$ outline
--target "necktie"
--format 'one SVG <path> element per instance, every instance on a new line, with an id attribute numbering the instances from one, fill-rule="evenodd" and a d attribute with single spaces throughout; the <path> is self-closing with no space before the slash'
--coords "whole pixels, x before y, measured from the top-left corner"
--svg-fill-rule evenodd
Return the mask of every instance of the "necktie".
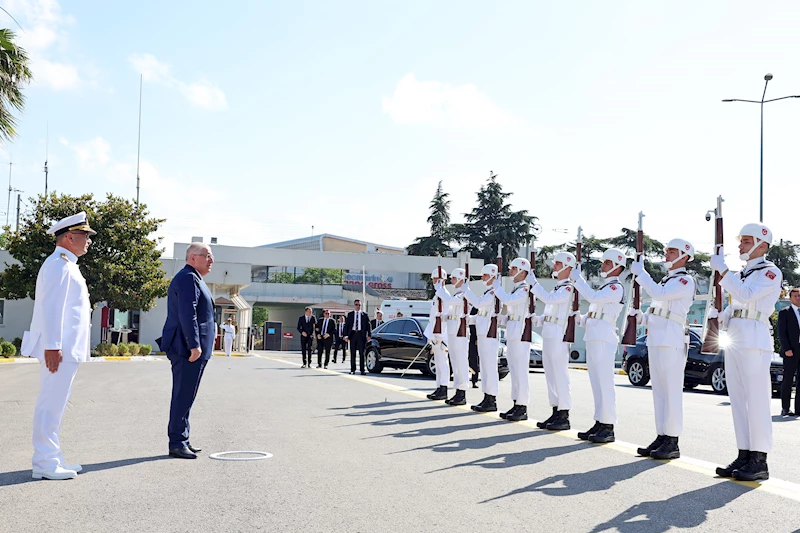
<path id="1" fill-rule="evenodd" d="M 324 336 L 325 333 L 326 335 L 327 329 L 327 320 L 329 319 L 324 319 L 323 324 L 322 332 Z"/>
<path id="2" fill-rule="evenodd" d="M 360 313 L 357 313 L 356 317 L 356 330 L 359 331 L 360 331 Z"/>

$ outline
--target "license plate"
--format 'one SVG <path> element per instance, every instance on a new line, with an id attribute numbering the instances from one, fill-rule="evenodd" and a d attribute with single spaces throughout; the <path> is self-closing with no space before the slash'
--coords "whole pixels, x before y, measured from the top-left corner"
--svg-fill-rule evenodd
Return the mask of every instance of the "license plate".
<path id="1" fill-rule="evenodd" d="M 776 378 L 777 381 L 780 382 L 782 381 L 783 375 L 777 375 Z"/>

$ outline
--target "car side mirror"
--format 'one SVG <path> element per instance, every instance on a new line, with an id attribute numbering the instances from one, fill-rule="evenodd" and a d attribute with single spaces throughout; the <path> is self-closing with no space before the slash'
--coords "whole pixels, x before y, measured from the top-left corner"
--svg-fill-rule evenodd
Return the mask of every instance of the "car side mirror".
<path id="1" fill-rule="evenodd" d="M 417 331 L 413 331 L 409 333 L 409 335 L 415 337 L 419 337 L 421 336 L 419 332 Z"/>

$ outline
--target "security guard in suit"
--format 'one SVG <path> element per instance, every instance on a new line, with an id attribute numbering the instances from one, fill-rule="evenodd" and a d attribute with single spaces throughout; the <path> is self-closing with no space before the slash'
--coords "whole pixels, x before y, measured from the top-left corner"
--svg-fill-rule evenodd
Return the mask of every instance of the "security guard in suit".
<path id="1" fill-rule="evenodd" d="M 694 299 L 696 283 L 686 270 L 685 265 L 694 258 L 694 246 L 684 239 L 672 239 L 666 246 L 665 257 L 668 274 L 658 283 L 654 282 L 641 261 L 632 263 L 631 272 L 636 276 L 639 284 L 653 299 L 646 315 L 639 310 L 632 309 L 629 314 L 637 317 L 637 323 L 646 325 L 648 329 L 647 346 L 653 397 L 657 437 L 648 447 L 636 449 L 639 455 L 665 460 L 680 457 L 678 440 L 683 428 L 682 398 L 687 351 L 688 335 L 687 316 Z"/>
<path id="2" fill-rule="evenodd" d="M 444 288 L 443 280 L 435 285 L 437 297 L 441 299 L 446 312 L 448 339 L 448 350 L 453 372 L 453 380 L 456 391 L 453 397 L 445 401 L 450 405 L 466 405 L 466 390 L 469 379 L 469 332 L 468 327 L 460 328 L 462 320 L 467 318 L 469 314 L 469 304 L 465 313 L 465 302 L 464 287 L 466 283 L 466 273 L 464 268 L 455 268 L 451 274 L 451 282 L 454 288 L 452 295 Z"/>
<path id="3" fill-rule="evenodd" d="M 498 361 L 499 337 L 498 318 L 502 305 L 492 286 L 494 282 L 499 276 L 498 266 L 491 264 L 486 264 L 482 270 L 482 280 L 487 289 L 481 297 L 476 296 L 470 289 L 467 283 L 464 290 L 464 296 L 478 311 L 475 322 L 481 381 L 484 398 L 480 403 L 470 408 L 477 412 L 493 412 L 497 410 L 496 399 L 499 387 Z"/>
<path id="4" fill-rule="evenodd" d="M 448 355 L 445 345 L 447 338 L 447 322 L 444 317 L 445 308 L 442 303 L 442 311 L 439 310 L 440 297 L 435 295 L 431 302 L 428 325 L 425 330 L 424 334 L 431 344 L 436 368 L 436 378 L 437 386 L 436 390 L 426 396 L 430 400 L 447 400 L 447 391 L 450 379 Z M 431 273 L 431 279 L 435 287 L 447 277 L 446 271 L 439 266 Z M 441 329 L 440 333 L 434 333 L 437 316 L 440 318 Z"/>
<path id="5" fill-rule="evenodd" d="M 732 303 L 720 314 L 721 326 L 727 329 L 728 342 L 725 351 L 726 381 L 739 453 L 736 459 L 725 468 L 717 468 L 716 473 L 722 477 L 732 477 L 744 481 L 765 480 L 769 478 L 767 455 L 772 449 L 772 423 L 770 410 L 771 392 L 770 366 L 773 350 L 773 340 L 769 321 L 781 292 L 782 273 L 773 263 L 766 260 L 765 256 L 772 242 L 772 232 L 763 224 L 746 224 L 739 233 L 739 258 L 747 263 L 739 273 L 730 271 L 725 262 L 723 249 L 711 257 L 711 267 L 722 276 L 720 284 L 732 296 Z"/>

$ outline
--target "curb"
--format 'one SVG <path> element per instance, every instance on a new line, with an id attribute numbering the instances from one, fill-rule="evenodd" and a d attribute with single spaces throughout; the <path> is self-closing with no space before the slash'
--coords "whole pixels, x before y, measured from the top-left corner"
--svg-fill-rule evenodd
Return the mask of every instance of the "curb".
<path id="1" fill-rule="evenodd" d="M 248 357 L 248 354 L 232 353 L 231 352 L 231 357 Z M 219 357 L 226 357 L 226 354 L 223 352 L 216 352 L 212 354 L 214 355 L 212 356 Z"/>
<path id="2" fill-rule="evenodd" d="M 0 358 L 0 364 L 7 363 L 11 364 L 12 363 L 38 363 L 38 359 L 31 357 L 13 357 L 11 358 Z"/>
<path id="3" fill-rule="evenodd" d="M 570 365 L 570 369 L 577 370 L 588 371 L 588 367 L 586 366 Z M 624 375 L 626 376 L 627 374 L 623 369 L 615 368 L 614 370 L 614 374 L 619 375 Z"/>

